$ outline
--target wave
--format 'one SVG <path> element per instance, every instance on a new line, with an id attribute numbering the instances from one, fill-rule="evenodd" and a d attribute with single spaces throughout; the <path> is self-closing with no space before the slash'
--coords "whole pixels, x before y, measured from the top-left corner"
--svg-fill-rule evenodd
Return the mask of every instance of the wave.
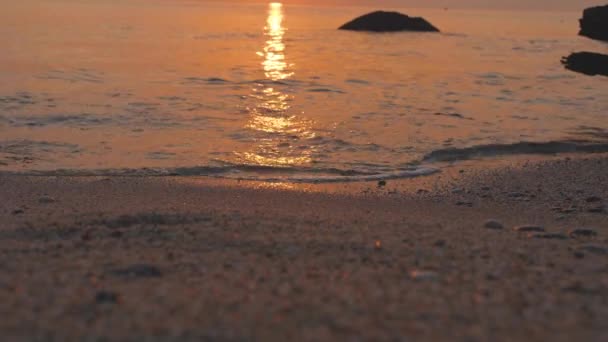
<path id="1" fill-rule="evenodd" d="M 540 155 L 544 155 L 564 153 L 603 153 L 608 152 L 608 143 L 587 141 L 571 140 L 573 141 L 526 142 L 520 142 L 509 144 L 495 144 L 481 145 L 463 148 L 451 148 L 435 150 L 429 153 L 423 157 L 422 161 L 427 163 L 438 162 L 446 162 L 464 160 L 487 157 L 496 157 L 500 156 L 533 154 Z"/>
<path id="2" fill-rule="evenodd" d="M 90 170 L 84 169 L 63 169 L 48 171 L 29 171 L 23 172 L 1 171 L 0 174 L 10 175 L 33 176 L 93 177 L 98 176 L 137 177 L 163 177 L 172 176 L 193 177 L 198 176 L 253 181 L 302 183 L 327 183 L 373 181 L 382 180 L 419 177 L 436 173 L 439 169 L 422 166 L 391 170 L 371 171 L 363 171 L 352 169 L 322 168 L 290 167 L 282 167 L 238 164 L 217 166 L 203 166 L 168 168 L 107 169 Z"/>
<path id="3" fill-rule="evenodd" d="M 449 148 L 435 150 L 425 155 L 417 161 L 393 166 L 364 163 L 346 163 L 336 167 L 307 167 L 279 166 L 232 163 L 219 160 L 212 160 L 209 165 L 178 167 L 91 169 L 68 169 L 21 171 L 0 171 L 0 175 L 45 176 L 63 176 L 86 177 L 95 176 L 114 177 L 168 177 L 172 176 L 189 177 L 199 176 L 238 180 L 295 183 L 332 183 L 373 181 L 410 178 L 430 175 L 441 171 L 440 162 L 454 162 L 475 159 L 522 155 L 553 155 L 563 153 L 608 153 L 608 142 L 584 140 L 567 140 L 565 141 L 533 142 L 519 142 L 508 144 L 491 144 L 460 148 Z M 11 153 L 27 153 L 32 142 L 14 142 L 6 146 L 0 145 L 0 152 Z M 74 150 L 77 146 L 61 145 L 44 142 L 43 146 L 47 149 L 51 147 L 63 149 Z M 149 154 L 150 159 L 167 159 L 170 155 L 158 152 Z"/>

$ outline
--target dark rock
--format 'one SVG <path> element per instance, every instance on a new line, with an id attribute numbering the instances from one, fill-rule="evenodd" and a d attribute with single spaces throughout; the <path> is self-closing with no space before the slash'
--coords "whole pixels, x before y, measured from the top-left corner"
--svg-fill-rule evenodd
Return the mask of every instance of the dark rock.
<path id="1" fill-rule="evenodd" d="M 587 245 L 582 245 L 577 248 L 578 253 L 579 252 L 587 252 L 595 254 L 601 254 L 605 255 L 608 254 L 608 247 L 600 245 L 592 244 L 585 244 Z"/>
<path id="2" fill-rule="evenodd" d="M 44 195 L 39 198 L 38 202 L 43 204 L 47 204 L 56 202 L 56 200 L 50 196 L 46 195 Z"/>
<path id="3" fill-rule="evenodd" d="M 601 202 L 602 200 L 603 199 L 597 196 L 591 196 L 587 198 L 586 197 L 586 202 L 590 203 Z"/>
<path id="4" fill-rule="evenodd" d="M 446 241 L 444 240 L 437 240 L 434 244 L 435 247 L 445 247 L 446 245 Z"/>
<path id="5" fill-rule="evenodd" d="M 517 226 L 513 228 L 514 231 L 521 232 L 545 232 L 545 230 L 544 228 L 540 226 L 528 225 L 525 225 L 521 226 Z"/>
<path id="6" fill-rule="evenodd" d="M 580 21 L 580 30 L 579 35 L 598 40 L 608 41 L 608 5 L 603 6 L 599 6 L 585 9 L 583 13 L 583 17 Z"/>
<path id="7" fill-rule="evenodd" d="M 579 251 L 575 251 L 573 254 L 575 258 L 580 259 L 584 258 L 585 256 L 585 254 L 584 253 Z"/>
<path id="8" fill-rule="evenodd" d="M 385 180 L 381 180 L 379 181 L 378 182 L 378 187 L 382 187 L 386 186 L 387 182 Z"/>
<path id="9" fill-rule="evenodd" d="M 99 291 L 96 295 L 94 300 L 98 303 L 117 303 L 119 300 L 120 296 L 117 294 L 113 292 L 105 291 Z"/>
<path id="10" fill-rule="evenodd" d="M 512 192 L 508 194 L 508 197 L 515 198 L 521 198 L 527 196 L 523 193 L 517 192 Z"/>
<path id="11" fill-rule="evenodd" d="M 608 55 L 590 52 L 577 52 L 562 58 L 562 63 L 566 69 L 576 72 L 591 76 L 599 75 L 608 76 Z"/>
<path id="12" fill-rule="evenodd" d="M 605 207 L 603 206 L 596 206 L 598 207 L 593 207 L 588 209 L 587 211 L 590 213 L 604 213 L 605 209 Z"/>
<path id="13" fill-rule="evenodd" d="M 500 222 L 496 220 L 490 219 L 484 223 L 484 227 L 488 229 L 495 229 L 497 230 L 504 229 L 504 225 Z"/>
<path id="14" fill-rule="evenodd" d="M 584 295 L 593 295 L 600 294 L 601 290 L 594 288 L 588 287 L 588 285 L 586 285 L 580 282 L 576 282 L 574 283 L 563 288 L 562 287 L 562 291 L 568 292 L 572 292 Z"/>
<path id="15" fill-rule="evenodd" d="M 135 264 L 121 269 L 117 269 L 111 272 L 116 276 L 131 277 L 161 277 L 162 273 L 158 267 L 152 265 L 142 264 Z"/>
<path id="16" fill-rule="evenodd" d="M 556 211 L 560 213 L 567 214 L 569 214 L 577 211 L 577 209 L 575 208 L 569 207 L 571 208 L 558 208 L 553 211 Z"/>
<path id="17" fill-rule="evenodd" d="M 458 206 L 473 207 L 473 203 L 472 202 L 464 201 L 458 201 L 454 204 Z"/>
<path id="18" fill-rule="evenodd" d="M 81 235 L 81 240 L 86 241 L 88 241 L 92 239 L 93 232 L 90 230 L 86 231 Z"/>
<path id="19" fill-rule="evenodd" d="M 24 210 L 20 209 L 17 209 L 13 211 L 12 214 L 15 215 L 19 215 L 24 213 Z"/>
<path id="20" fill-rule="evenodd" d="M 424 19 L 419 17 L 412 17 L 396 12 L 376 11 L 357 18 L 345 24 L 338 29 L 343 30 L 361 31 L 384 32 L 413 31 L 418 32 L 440 32 L 437 28 Z"/>
<path id="21" fill-rule="evenodd" d="M 569 231 L 568 233 L 571 238 L 584 237 L 592 237 L 597 236 L 597 232 L 591 229 L 581 228 L 577 229 L 574 229 Z"/>
<path id="22" fill-rule="evenodd" d="M 550 239 L 565 240 L 569 237 L 565 235 L 560 233 L 537 233 L 535 234 L 530 234 L 529 236 L 530 238 L 541 239 Z"/>
<path id="23" fill-rule="evenodd" d="M 110 233 L 110 237 L 117 238 L 121 238 L 123 235 L 124 234 L 120 231 L 116 230 L 117 231 L 113 231 Z"/>

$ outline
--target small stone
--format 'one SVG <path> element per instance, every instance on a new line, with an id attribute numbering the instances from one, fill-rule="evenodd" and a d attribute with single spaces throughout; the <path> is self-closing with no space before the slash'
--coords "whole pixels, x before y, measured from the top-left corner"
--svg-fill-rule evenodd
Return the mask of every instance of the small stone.
<path id="1" fill-rule="evenodd" d="M 485 191 L 489 191 L 491 188 L 487 186 L 483 186 L 482 188 L 481 186 L 481 190 Z"/>
<path id="2" fill-rule="evenodd" d="M 161 277 L 162 273 L 158 267 L 152 265 L 142 264 L 135 264 L 124 268 L 115 270 L 111 272 L 113 274 L 117 276 L 130 277 Z"/>
<path id="3" fill-rule="evenodd" d="M 484 227 L 488 229 L 495 229 L 499 230 L 500 229 L 504 229 L 504 225 L 500 222 L 498 220 L 490 219 L 491 220 L 487 220 L 484 224 Z"/>
<path id="4" fill-rule="evenodd" d="M 374 243 L 374 248 L 377 250 L 381 250 L 382 248 L 382 244 L 380 240 L 376 240 Z"/>
<path id="5" fill-rule="evenodd" d="M 573 292 L 585 295 L 593 295 L 598 293 L 598 290 L 587 286 L 584 284 L 580 282 L 576 282 L 562 288 L 562 291 L 569 292 Z"/>
<path id="6" fill-rule="evenodd" d="M 589 196 L 591 197 L 586 198 L 586 202 L 591 203 L 601 202 L 602 200 L 603 199 L 597 196 Z"/>
<path id="7" fill-rule="evenodd" d="M 409 274 L 412 279 L 418 281 L 433 281 L 438 280 L 439 276 L 438 276 L 437 272 L 432 271 L 428 270 L 414 270 L 409 273 Z"/>
<path id="8" fill-rule="evenodd" d="M 587 211 L 591 213 L 603 213 L 605 211 L 605 207 L 603 206 L 599 206 L 597 207 L 589 208 Z"/>
<path id="9" fill-rule="evenodd" d="M 527 235 L 531 238 L 540 239 L 548 239 L 567 240 L 568 238 L 569 237 L 565 235 L 560 233 L 537 233 L 535 234 L 531 234 Z"/>
<path id="10" fill-rule="evenodd" d="M 378 182 L 378 187 L 383 187 L 387 185 L 387 182 L 385 180 L 381 180 L 379 181 Z"/>
<path id="11" fill-rule="evenodd" d="M 452 188 L 452 193 L 455 194 L 459 194 L 464 192 L 464 189 L 460 188 L 454 188 L 453 190 Z"/>
<path id="12" fill-rule="evenodd" d="M 94 300 L 98 303 L 117 303 L 119 300 L 120 296 L 117 294 L 113 292 L 105 291 L 99 291 L 96 295 Z"/>
<path id="13" fill-rule="evenodd" d="M 121 238 L 123 235 L 124 234 L 120 231 L 112 231 L 110 234 L 111 237 L 116 238 Z"/>
<path id="14" fill-rule="evenodd" d="M 39 203 L 46 204 L 52 203 L 56 202 L 56 200 L 50 196 L 46 195 L 42 195 L 38 200 Z"/>
<path id="15" fill-rule="evenodd" d="M 459 201 L 455 203 L 455 205 L 460 206 L 472 207 L 473 205 L 473 203 L 472 202 L 464 201 Z"/>
<path id="16" fill-rule="evenodd" d="M 15 215 L 19 215 L 24 213 L 24 210 L 20 209 L 17 209 L 13 211 L 12 214 Z"/>
<path id="17" fill-rule="evenodd" d="M 525 194 L 524 193 L 516 192 L 512 192 L 508 194 L 508 197 L 515 198 L 520 198 L 525 197 Z"/>
<path id="18" fill-rule="evenodd" d="M 573 229 L 568 232 L 568 234 L 571 238 L 586 237 L 592 237 L 597 236 L 597 232 L 592 229 L 582 228 L 578 228 L 580 229 Z"/>
<path id="19" fill-rule="evenodd" d="M 577 250 L 579 252 L 587 252 L 595 254 L 600 254 L 604 255 L 608 254 L 608 247 L 600 245 L 594 244 L 586 244 L 578 247 Z"/>
<path id="20" fill-rule="evenodd" d="M 437 240 L 434 244 L 435 247 L 444 247 L 446 245 L 446 241 L 444 240 Z"/>
<path id="21" fill-rule="evenodd" d="M 514 231 L 519 232 L 545 232 L 545 230 L 544 228 L 540 226 L 530 225 L 524 225 L 520 226 L 517 226 L 513 228 Z"/>
<path id="22" fill-rule="evenodd" d="M 81 235 L 81 239 L 84 241 L 88 241 L 92 239 L 92 231 L 90 230 L 88 230 Z"/>

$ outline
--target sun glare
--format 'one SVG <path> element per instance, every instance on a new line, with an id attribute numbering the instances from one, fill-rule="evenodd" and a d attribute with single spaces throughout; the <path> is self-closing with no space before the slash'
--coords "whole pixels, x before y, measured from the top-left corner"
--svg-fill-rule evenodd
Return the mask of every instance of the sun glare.
<path id="1" fill-rule="evenodd" d="M 245 163 L 258 165 L 275 166 L 301 165 L 312 162 L 310 149 L 300 149 L 293 147 L 292 143 L 314 138 L 316 134 L 310 130 L 312 123 L 290 112 L 293 95 L 281 89 L 278 83 L 276 88 L 270 84 L 263 83 L 256 86 L 251 97 L 258 101 L 256 105 L 250 109 L 252 116 L 246 126 L 249 129 L 265 134 L 264 138 L 258 139 L 253 151 L 239 154 Z M 287 80 L 293 76 L 294 72 L 290 70 L 293 66 L 287 62 L 285 50 L 284 37 L 287 30 L 283 24 L 284 16 L 282 3 L 270 3 L 264 32 L 267 39 L 264 46 L 263 51 L 256 53 L 263 58 L 262 65 L 266 80 L 273 82 Z"/>

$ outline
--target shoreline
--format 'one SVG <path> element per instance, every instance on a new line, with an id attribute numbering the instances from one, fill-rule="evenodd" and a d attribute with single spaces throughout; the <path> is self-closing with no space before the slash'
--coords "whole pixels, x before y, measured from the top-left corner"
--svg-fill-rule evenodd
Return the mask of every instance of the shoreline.
<path id="1" fill-rule="evenodd" d="M 608 158 L 603 155 L 581 158 L 561 156 L 542 161 L 507 160 L 473 165 L 457 164 L 436 175 L 403 180 L 390 180 L 380 188 L 377 182 L 329 184 L 286 184 L 230 181 L 183 177 L 137 178 L 105 177 L 36 177 L 0 175 L 0 213 L 3 224 L 0 229 L 0 299 L 3 303 L 0 334 L 20 340 L 52 339 L 67 340 L 106 338 L 113 340 L 157 339 L 162 340 L 280 340 L 391 339 L 442 340 L 599 340 L 608 337 L 608 211 Z M 484 228 L 488 220 L 496 220 L 503 229 Z"/>

